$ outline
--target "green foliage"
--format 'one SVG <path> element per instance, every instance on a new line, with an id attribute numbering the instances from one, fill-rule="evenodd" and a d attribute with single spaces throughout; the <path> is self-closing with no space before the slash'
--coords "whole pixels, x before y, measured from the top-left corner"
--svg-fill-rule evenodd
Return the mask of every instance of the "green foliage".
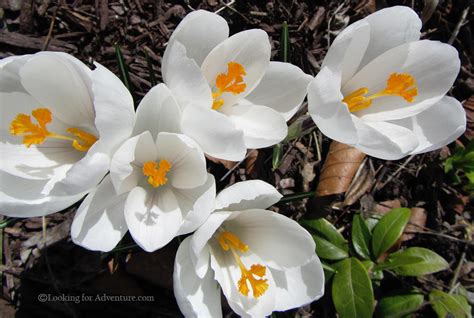
<path id="1" fill-rule="evenodd" d="M 370 249 L 371 236 L 372 236 L 363 218 L 359 214 L 355 214 L 352 223 L 352 242 L 354 249 L 358 255 L 364 259 L 370 259 L 371 257 L 369 247 Z"/>
<path id="2" fill-rule="evenodd" d="M 411 248 L 391 254 L 385 262 L 377 266 L 376 269 L 389 269 L 401 276 L 420 276 L 436 272 L 447 269 L 449 265 L 446 260 L 436 253 L 428 249 L 419 247 L 411 247 Z"/>
<path id="3" fill-rule="evenodd" d="M 402 294 L 383 298 L 378 302 L 376 310 L 375 317 L 392 318 L 396 318 L 403 317 L 418 310 L 422 306 L 424 299 L 424 295 L 416 293 L 412 293 L 408 294 Z"/>
<path id="4" fill-rule="evenodd" d="M 310 231 L 316 244 L 316 252 L 321 259 L 325 260 L 324 267 L 326 284 L 332 281 L 332 300 L 339 317 L 371 317 L 374 305 L 374 294 L 373 289 L 383 283 L 384 273 L 397 276 L 421 276 L 447 269 L 449 265 L 444 258 L 429 249 L 418 247 L 412 247 L 391 253 L 387 251 L 399 240 L 411 215 L 411 210 L 406 208 L 399 208 L 392 210 L 383 216 L 371 228 L 365 219 L 359 214 L 355 214 L 352 221 L 350 236 L 351 249 L 349 249 L 348 242 L 342 233 L 335 228 L 330 222 L 324 219 L 308 220 L 301 220 L 300 224 Z M 415 293 L 402 293 L 378 299 L 375 317 L 407 317 L 424 305 L 425 296 L 419 290 Z M 459 300 L 457 295 L 451 296 L 459 303 L 464 304 L 466 299 Z M 440 300 L 442 304 L 447 301 L 452 303 L 454 301 L 445 297 Z"/>
<path id="5" fill-rule="evenodd" d="M 116 44 L 114 47 L 115 52 L 120 71 L 120 77 L 122 81 L 126 87 L 132 93 L 130 85 L 129 73 L 128 68 L 123 57 L 123 55 L 120 46 Z"/>
<path id="6" fill-rule="evenodd" d="M 333 302 L 338 313 L 341 318 L 348 318 L 355 317 L 359 318 L 372 317 L 373 306 L 374 302 L 374 296 L 371 282 L 366 269 L 360 261 L 356 258 L 352 257 L 341 261 L 337 266 L 337 272 L 334 276 L 333 280 L 332 289 Z"/>
<path id="7" fill-rule="evenodd" d="M 310 232 L 314 233 L 313 238 L 316 244 L 316 249 L 317 255 L 323 259 L 332 260 L 340 260 L 349 257 L 348 250 L 348 245 L 345 239 L 330 222 L 324 219 L 318 219 L 314 220 L 306 220 L 299 222 L 305 227 L 310 230 Z"/>
<path id="8" fill-rule="evenodd" d="M 433 309 L 436 313 L 439 318 L 453 317 L 456 318 L 463 318 L 472 317 L 471 312 L 471 308 L 467 301 L 465 297 L 461 295 L 455 295 L 449 294 L 439 290 L 432 290 L 429 295 L 429 299 Z"/>
<path id="9" fill-rule="evenodd" d="M 411 210 L 406 208 L 397 208 L 399 209 L 394 209 L 382 217 L 375 227 L 374 226 L 372 241 L 372 251 L 375 258 L 377 259 L 391 247 L 395 244 L 402 234 L 404 229 L 410 218 Z"/>
<path id="10" fill-rule="evenodd" d="M 473 194 L 474 190 L 474 141 L 471 141 L 466 148 L 457 148 L 452 156 L 448 157 L 445 161 L 444 166 L 445 173 L 450 174 L 453 179 L 455 184 L 465 184 L 464 190 L 470 192 L 468 193 Z"/>

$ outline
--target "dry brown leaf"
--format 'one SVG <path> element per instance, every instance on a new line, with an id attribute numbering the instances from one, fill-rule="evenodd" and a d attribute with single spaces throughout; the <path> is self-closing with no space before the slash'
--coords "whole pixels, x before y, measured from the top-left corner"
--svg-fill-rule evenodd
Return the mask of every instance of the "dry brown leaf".
<path id="1" fill-rule="evenodd" d="M 376 204 L 373 209 L 376 213 L 383 215 L 395 208 L 401 208 L 401 201 L 398 199 L 393 199 L 395 200 L 384 201 Z"/>
<path id="2" fill-rule="evenodd" d="M 348 189 L 354 177 L 366 155 L 355 148 L 335 141 L 333 141 L 330 146 L 329 152 L 321 171 L 321 175 L 319 181 L 316 191 L 316 197 L 345 193 Z"/>
<path id="3" fill-rule="evenodd" d="M 463 106 L 466 112 L 467 122 L 467 127 L 464 135 L 470 140 L 473 139 L 474 135 L 474 95 L 473 95 L 463 102 Z"/>
<path id="4" fill-rule="evenodd" d="M 366 193 L 371 189 L 375 181 L 374 175 L 374 171 L 369 168 L 367 164 L 364 164 L 354 178 L 349 188 L 346 192 L 345 198 L 341 206 L 349 206 L 353 204 L 358 200 Z"/>
<path id="5" fill-rule="evenodd" d="M 115 273 L 118 267 L 118 263 L 116 261 L 115 263 L 115 258 L 112 258 L 107 264 L 108 270 L 111 275 Z"/>
<path id="6" fill-rule="evenodd" d="M 415 235 L 415 234 L 410 232 L 417 232 L 422 231 L 426 224 L 427 218 L 427 213 L 425 209 L 423 208 L 417 207 L 413 207 L 415 208 L 411 208 L 411 216 L 409 222 L 406 227 L 404 232 L 400 239 L 401 242 L 413 239 Z"/>
<path id="7" fill-rule="evenodd" d="M 218 164 L 222 164 L 225 168 L 229 170 L 233 168 L 237 163 L 237 162 L 220 159 L 206 155 L 206 158 L 211 161 Z"/>
<path id="8" fill-rule="evenodd" d="M 254 177 L 256 176 L 258 171 L 256 171 L 257 163 L 258 156 L 259 154 L 258 150 L 254 149 L 253 149 L 248 152 L 247 157 L 245 160 L 245 168 L 246 174 Z"/>

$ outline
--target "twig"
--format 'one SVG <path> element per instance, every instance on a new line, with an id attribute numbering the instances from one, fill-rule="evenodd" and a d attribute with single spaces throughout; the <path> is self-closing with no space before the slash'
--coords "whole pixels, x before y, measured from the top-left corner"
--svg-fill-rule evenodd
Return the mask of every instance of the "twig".
<path id="1" fill-rule="evenodd" d="M 454 30 L 452 34 L 447 43 L 452 45 L 465 21 L 470 8 L 470 5 L 468 5 L 463 11 L 460 19 L 456 25 Z"/>
<path id="2" fill-rule="evenodd" d="M 240 161 L 231 168 L 219 181 L 220 182 L 224 181 L 239 165 L 247 159 L 250 154 L 250 152 L 248 152 L 245 157 L 245 158 Z"/>
<path id="3" fill-rule="evenodd" d="M 52 35 L 55 22 L 57 14 L 59 8 L 59 4 L 55 9 L 52 17 L 48 33 L 46 37 L 42 47 L 42 51 L 46 51 L 47 50 L 51 40 Z"/>
<path id="4" fill-rule="evenodd" d="M 408 164 L 415 156 L 416 155 L 411 155 L 411 156 L 407 158 L 403 164 L 391 175 L 390 176 L 381 186 L 376 189 L 379 191 L 383 188 L 389 183 L 391 182 L 393 178 L 397 176 Z"/>
<path id="5" fill-rule="evenodd" d="M 214 13 L 218 14 L 220 12 L 226 9 L 227 8 L 233 9 L 229 7 L 234 4 L 236 0 L 232 0 L 228 3 L 223 3 L 224 6 L 215 11 Z"/>
<path id="6" fill-rule="evenodd" d="M 450 292 L 448 293 L 452 293 L 456 286 L 456 282 L 457 282 L 460 272 L 466 256 L 467 244 L 463 246 L 464 247 L 461 257 L 457 266 L 454 272 L 453 278 L 452 278 L 450 286 Z"/>

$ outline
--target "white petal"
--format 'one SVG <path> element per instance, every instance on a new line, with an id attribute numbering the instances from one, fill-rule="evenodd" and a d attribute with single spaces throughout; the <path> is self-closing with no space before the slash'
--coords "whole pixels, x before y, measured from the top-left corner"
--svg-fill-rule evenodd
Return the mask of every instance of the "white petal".
<path id="1" fill-rule="evenodd" d="M 81 199 L 86 193 L 77 194 L 72 196 L 65 196 L 57 197 L 41 194 L 47 185 L 47 180 L 37 180 L 25 179 L 0 171 L 0 211 L 2 215 L 13 217 L 33 217 L 46 215 L 60 211 L 70 206 Z"/>
<path id="2" fill-rule="evenodd" d="M 71 236 L 74 243 L 90 250 L 101 251 L 107 252 L 113 249 L 119 242 L 128 230 L 126 225 L 124 213 L 124 207 L 127 196 L 126 193 L 118 196 L 108 175 L 98 186 L 94 191 L 89 194 L 79 207 L 74 217 L 71 227 Z"/>
<path id="3" fill-rule="evenodd" d="M 203 185 L 207 180 L 207 174 L 205 157 L 202 151 L 196 143 L 190 138 L 181 134 L 175 134 L 162 132 L 158 134 L 156 141 L 157 153 L 158 160 L 166 159 L 172 166 L 167 176 L 172 186 L 176 188 L 187 189 L 191 189 Z"/>
<path id="4" fill-rule="evenodd" d="M 358 139 L 356 129 L 350 113 L 346 104 L 342 102 L 343 97 L 340 90 L 340 77 L 335 74 L 328 68 L 323 68 L 311 83 L 308 89 L 308 110 L 313 120 L 324 135 L 337 141 L 348 144 L 355 144 Z"/>
<path id="5" fill-rule="evenodd" d="M 154 140 L 149 131 L 145 131 L 139 135 L 131 138 L 124 142 L 115 153 L 111 161 L 110 168 L 110 176 L 117 193 L 121 194 L 132 190 L 138 183 L 140 179 L 144 176 L 142 170 L 143 164 L 148 161 L 155 161 L 157 157 L 157 152 Z"/>
<path id="6" fill-rule="evenodd" d="M 205 184 L 193 189 L 172 189 L 177 199 L 184 218 L 184 222 L 179 231 L 178 235 L 186 234 L 194 231 L 201 225 L 202 225 L 209 215 L 214 209 L 216 193 L 215 180 L 211 174 L 209 174 Z"/>
<path id="7" fill-rule="evenodd" d="M 355 117 L 354 118 L 354 122 L 356 125 L 359 138 L 358 144 L 354 146 L 363 152 L 374 157 L 386 160 L 397 160 L 402 158 L 414 150 L 418 145 L 418 141 L 416 135 L 410 130 L 404 127 L 386 122 L 365 122 Z"/>
<path id="8" fill-rule="evenodd" d="M 460 63 L 456 49 L 449 45 L 434 41 L 423 40 L 407 43 L 391 49 L 378 57 L 368 64 L 361 70 L 344 86 L 342 91 L 346 95 L 362 87 L 367 87 L 371 95 L 386 88 L 387 80 L 392 73 L 408 73 L 415 78 L 418 89 L 418 93 L 413 103 L 408 103 L 398 96 L 387 96 L 374 99 L 372 105 L 366 109 L 356 113 L 357 116 L 366 121 L 381 121 L 401 119 L 415 115 L 431 106 L 445 95 L 452 86 L 459 71 Z"/>
<path id="9" fill-rule="evenodd" d="M 173 280 L 174 292 L 178 305 L 182 313 L 187 317 L 222 317 L 221 300 L 220 289 L 213 277 L 213 271 L 209 268 L 204 277 L 201 278 L 196 275 L 194 265 L 191 261 L 190 256 L 190 237 L 187 237 L 180 245 L 178 249 L 175 261 Z"/>
<path id="10" fill-rule="evenodd" d="M 0 60 L 0 92 L 19 92 L 26 93 L 26 92 L 21 83 L 21 79 L 19 73 L 21 68 L 32 55 L 22 55 L 20 56 L 12 56 L 4 58 Z"/>
<path id="11" fill-rule="evenodd" d="M 285 118 L 278 112 L 266 106 L 250 105 L 236 105 L 231 108 L 229 115 L 230 119 L 233 121 L 237 128 L 242 130 L 244 134 L 244 140 L 246 148 L 255 149 L 269 147 L 283 140 L 287 136 L 288 130 Z"/>
<path id="12" fill-rule="evenodd" d="M 144 97 L 137 108 L 137 118 L 133 132 L 134 136 L 148 130 L 155 139 L 159 132 L 166 132 L 179 133 L 181 129 L 180 127 L 181 113 L 180 109 L 176 101 L 171 92 L 165 84 L 159 84 L 151 89 Z"/>
<path id="13" fill-rule="evenodd" d="M 215 273 L 215 279 L 218 281 L 224 295 L 233 311 L 243 317 L 265 317 L 270 315 L 274 309 L 275 305 L 275 297 L 276 289 L 271 270 L 267 269 L 265 277 L 269 286 L 265 293 L 258 298 L 253 298 L 253 291 L 249 285 L 250 292 L 248 296 L 241 294 L 238 289 L 238 282 L 241 277 L 241 271 L 232 254 L 230 251 L 223 251 L 215 239 L 210 245 L 213 245 L 211 255 L 211 267 Z M 240 255 L 242 263 L 248 268 L 254 264 L 260 264 L 265 266 L 264 261 L 257 254 L 249 253 Z"/>
<path id="14" fill-rule="evenodd" d="M 246 85 L 245 91 L 236 95 L 229 93 L 224 93 L 222 96 L 226 105 L 233 105 L 246 96 L 257 86 L 264 75 L 270 60 L 271 48 L 267 33 L 262 30 L 256 29 L 252 29 L 235 34 L 222 42 L 211 51 L 204 61 L 201 68 L 204 75 L 208 82 L 210 87 L 215 87 L 217 76 L 222 73 L 227 73 L 229 62 L 236 62 L 240 64 L 245 68 L 246 74 L 243 78 Z"/>
<path id="15" fill-rule="evenodd" d="M 422 153 L 438 149 L 454 141 L 462 135 L 466 128 L 466 116 L 465 111 L 460 102 L 453 98 L 445 96 L 441 100 L 431 107 L 415 116 L 401 120 L 391 122 L 391 123 L 405 127 L 413 131 L 417 136 L 419 143 L 417 148 L 411 152 L 414 154 Z"/>
<path id="16" fill-rule="evenodd" d="M 147 186 L 147 188 L 137 187 L 131 190 L 127 198 L 125 205 L 125 217 L 130 233 L 138 245 L 148 252 L 153 252 L 169 243 L 176 235 L 183 221 L 182 214 L 179 208 L 177 200 L 170 188 L 166 187 L 159 189 L 153 189 Z"/>
<path id="17" fill-rule="evenodd" d="M 209 252 L 207 248 L 208 241 L 209 241 L 219 227 L 221 226 L 224 221 L 232 215 L 232 212 L 213 212 L 208 218 L 194 233 L 191 237 L 192 237 L 190 245 L 191 254 L 191 258 L 196 269 L 196 273 L 197 273 L 199 277 L 203 277 L 207 271 L 209 259 Z"/>
<path id="18" fill-rule="evenodd" d="M 172 92 L 181 109 L 188 107 L 186 106 L 195 107 L 211 108 L 212 104 L 212 98 L 211 89 L 208 84 L 199 67 L 194 60 L 188 57 L 187 56 L 186 48 L 178 41 L 174 41 L 173 46 L 168 49 L 169 53 L 167 72 L 165 83 Z"/>
<path id="19" fill-rule="evenodd" d="M 13 93 L 0 93 L 0 108 L 1 112 L 0 123 L 0 145 L 1 155 L 0 159 L 1 165 L 0 169 L 17 176 L 30 179 L 56 179 L 62 177 L 72 164 L 81 159 L 83 154 L 71 147 L 70 142 L 66 141 L 59 141 L 55 139 L 47 139 L 42 145 L 33 145 L 28 148 L 22 142 L 24 137 L 11 135 L 9 129 L 11 123 L 18 114 L 22 113 L 31 116 L 31 111 L 38 107 L 35 100 L 30 96 L 24 93 L 15 92 Z M 63 123 L 59 120 L 54 120 L 48 127 L 51 131 L 62 133 L 66 129 Z M 35 122 L 34 118 L 31 119 Z"/>
<path id="20" fill-rule="evenodd" d="M 229 28 L 225 19 L 216 14 L 202 10 L 197 10 L 186 15 L 176 28 L 170 38 L 162 60 L 162 71 L 163 77 L 166 83 L 168 71 L 171 48 L 177 40 L 184 45 L 186 49 L 186 55 L 195 61 L 199 67 L 206 57 L 213 48 L 228 37 L 229 33 Z"/>
<path id="21" fill-rule="evenodd" d="M 328 68 L 335 74 L 337 74 L 341 79 L 338 85 L 343 84 L 355 74 L 365 53 L 370 37 L 370 28 L 368 22 L 361 20 L 350 25 L 338 35 L 330 47 L 322 64 L 321 69 Z"/>
<path id="22" fill-rule="evenodd" d="M 87 192 L 91 190 L 101 181 L 109 169 L 110 165 L 110 157 L 103 153 L 95 151 L 95 147 L 100 148 L 100 141 L 98 141 L 90 148 L 85 157 L 73 164 L 71 168 L 67 172 L 64 178 L 57 182 L 51 190 L 51 194 L 60 196 L 67 195 L 72 195 L 83 192 Z"/>
<path id="23" fill-rule="evenodd" d="M 94 122 L 94 112 L 91 94 L 88 86 L 91 84 L 83 81 L 90 74 L 79 74 L 78 70 L 69 60 L 61 55 L 51 54 L 46 55 L 42 54 L 30 58 L 23 66 L 20 70 L 20 75 L 22 84 L 27 91 L 45 107 L 50 108 L 54 116 L 59 118 L 72 126 L 93 126 Z"/>
<path id="24" fill-rule="evenodd" d="M 249 253 L 258 255 L 266 265 L 276 269 L 285 269 L 305 264 L 311 260 L 315 254 L 315 245 L 314 241 L 309 233 L 295 221 L 277 213 L 265 210 L 246 210 L 237 215 L 236 217 L 225 222 L 226 229 L 237 235 L 243 242 L 249 246 Z"/>
<path id="25" fill-rule="evenodd" d="M 363 19 L 370 25 L 370 40 L 363 59 L 358 69 L 360 69 L 372 60 L 386 51 L 397 46 L 413 41 L 419 40 L 421 32 L 422 22 L 416 13 L 410 8 L 406 6 L 395 6 L 377 11 Z"/>
<path id="26" fill-rule="evenodd" d="M 211 109 L 206 109 L 194 107 L 189 107 L 183 112 L 182 127 L 183 133 L 195 140 L 203 150 L 207 154 L 220 159 L 238 161 L 244 159 L 246 152 L 246 148 L 244 142 L 243 132 L 235 126 L 232 120 L 225 115 Z"/>
<path id="27" fill-rule="evenodd" d="M 271 185 L 261 180 L 250 180 L 236 183 L 222 190 L 216 197 L 216 210 L 241 211 L 251 209 L 266 209 L 279 201 L 283 196 Z"/>
<path id="28" fill-rule="evenodd" d="M 302 266 L 300 266 L 283 271 L 271 269 L 273 278 L 274 278 L 276 287 L 276 305 L 274 310 L 279 311 L 285 311 L 294 308 L 300 307 L 310 303 L 320 298 L 324 295 L 324 289 L 325 285 L 324 272 L 319 258 L 316 255 L 310 262 Z"/>
<path id="29" fill-rule="evenodd" d="M 270 62 L 269 66 L 258 86 L 245 98 L 253 104 L 267 106 L 279 112 L 284 116 L 285 120 L 289 120 L 294 115 L 301 105 L 306 95 L 308 86 L 312 79 L 312 76 L 306 74 L 298 67 L 289 63 L 275 62 Z"/>
<path id="30" fill-rule="evenodd" d="M 131 135 L 135 119 L 135 114 L 133 100 L 129 92 L 120 79 L 107 69 L 98 63 L 95 63 L 96 68 L 92 73 L 92 89 L 94 93 L 95 123 L 96 127 L 99 132 L 101 140 L 104 146 L 104 152 L 111 156 L 118 146 Z"/>

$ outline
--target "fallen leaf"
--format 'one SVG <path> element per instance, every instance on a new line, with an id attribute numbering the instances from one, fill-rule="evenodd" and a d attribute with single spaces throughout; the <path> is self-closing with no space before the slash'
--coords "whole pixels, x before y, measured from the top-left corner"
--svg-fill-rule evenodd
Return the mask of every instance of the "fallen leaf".
<path id="1" fill-rule="evenodd" d="M 417 207 L 413 207 L 415 208 L 411 208 L 411 216 L 403 234 L 400 239 L 401 242 L 410 240 L 415 237 L 415 233 L 409 233 L 412 232 L 418 232 L 422 231 L 426 224 L 427 218 L 427 213 L 425 209 L 423 208 Z"/>
<path id="2" fill-rule="evenodd" d="M 345 193 L 348 189 L 354 177 L 366 155 L 355 148 L 335 141 L 333 141 L 330 146 L 328 155 L 322 168 L 321 173 L 316 191 L 316 196 L 324 196 Z"/>

